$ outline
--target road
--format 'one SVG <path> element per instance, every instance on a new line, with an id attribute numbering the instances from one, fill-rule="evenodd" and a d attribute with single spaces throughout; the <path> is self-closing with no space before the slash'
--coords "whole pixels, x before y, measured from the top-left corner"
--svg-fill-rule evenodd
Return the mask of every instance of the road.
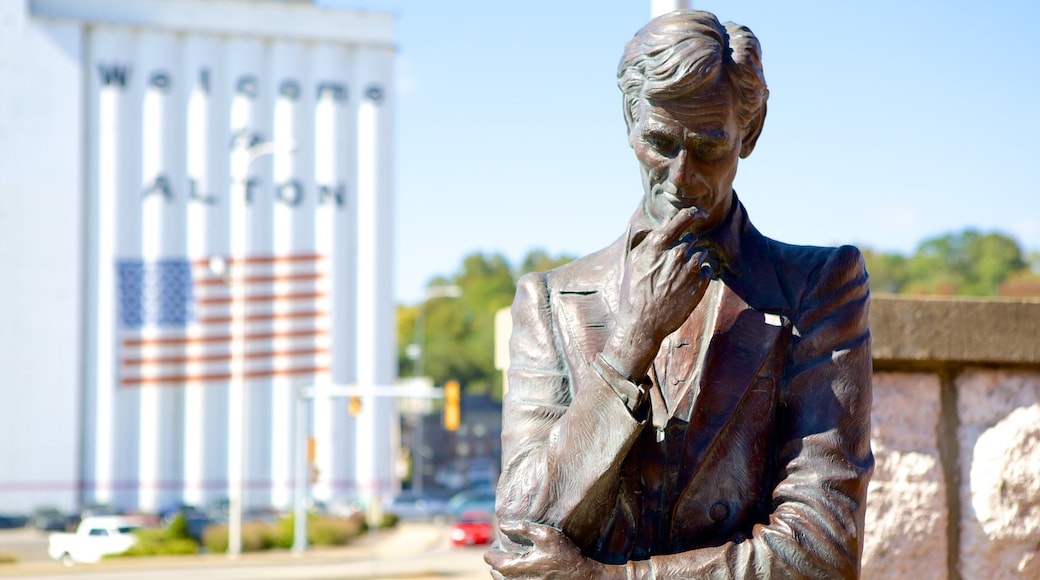
<path id="1" fill-rule="evenodd" d="M 183 580 L 187 575 L 192 580 L 321 580 L 385 579 L 430 580 L 438 579 L 473 580 L 489 578 L 488 569 L 482 558 L 485 547 L 453 548 L 446 542 L 446 527 L 432 524 L 406 523 L 394 530 L 378 532 L 342 548 L 318 548 L 298 557 L 288 552 L 278 551 L 245 554 L 235 561 L 225 555 L 137 558 L 122 558 L 68 568 L 46 558 L 46 535 L 30 530 L 0 532 L 0 553 L 22 555 L 16 564 L 0 564 L 0 577 L 39 580 L 68 580 L 72 578 L 90 580 Z"/>

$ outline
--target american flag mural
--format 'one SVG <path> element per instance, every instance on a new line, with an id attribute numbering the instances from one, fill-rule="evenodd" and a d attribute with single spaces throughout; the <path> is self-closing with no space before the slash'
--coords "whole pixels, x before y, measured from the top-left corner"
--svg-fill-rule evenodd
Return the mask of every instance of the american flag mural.
<path id="1" fill-rule="evenodd" d="M 193 259 L 123 260 L 117 263 L 119 296 L 120 346 L 120 383 L 123 387 L 224 383 L 240 374 L 244 380 L 286 376 L 307 377 L 316 382 L 330 373 L 330 304 L 328 288 L 327 262 L 318 254 L 292 254 L 281 256 L 253 256 L 232 260 L 219 256 Z"/>
<path id="2" fill-rule="evenodd" d="M 394 49 L 391 15 L 322 9 L 306 3 L 180 2 L 167 0 L 132 10 L 102 10 L 91 3 L 64 4 L 69 11 L 95 14 L 83 30 L 86 250 L 81 500 L 150 513 L 177 502 L 202 506 L 228 498 L 230 489 L 241 477 L 246 507 L 287 509 L 292 503 L 295 411 L 299 389 L 321 383 L 387 385 L 396 379 L 392 261 L 391 121 Z M 305 427 L 317 442 L 312 496 L 323 500 L 391 493 L 395 451 L 392 401 L 366 400 L 360 417 L 351 416 L 344 401 L 325 399 L 310 402 Z M 241 475 L 228 467 L 243 456 Z"/>

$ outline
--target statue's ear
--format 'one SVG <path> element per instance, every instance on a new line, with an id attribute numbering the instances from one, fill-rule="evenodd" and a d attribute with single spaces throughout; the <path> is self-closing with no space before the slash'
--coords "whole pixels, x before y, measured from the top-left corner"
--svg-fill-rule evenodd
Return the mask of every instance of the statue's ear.
<path id="1" fill-rule="evenodd" d="M 749 124 L 743 138 L 741 146 L 740 158 L 745 158 L 749 156 L 753 150 L 762 131 L 766 114 L 766 104 L 764 101 L 759 111 Z"/>

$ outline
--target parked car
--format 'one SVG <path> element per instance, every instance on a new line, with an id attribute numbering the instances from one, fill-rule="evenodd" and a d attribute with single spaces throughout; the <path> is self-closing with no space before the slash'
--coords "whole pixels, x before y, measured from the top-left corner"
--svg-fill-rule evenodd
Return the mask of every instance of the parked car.
<path id="1" fill-rule="evenodd" d="M 385 513 L 392 513 L 396 515 L 403 521 L 442 521 L 446 519 L 448 512 L 447 502 L 443 499 L 427 495 L 417 495 L 408 491 L 395 497 L 382 508 Z"/>
<path id="2" fill-rule="evenodd" d="M 53 507 L 43 507 L 35 510 L 30 519 L 31 526 L 42 531 L 64 531 L 70 528 L 71 519 L 70 516 Z"/>
<path id="3" fill-rule="evenodd" d="M 479 510 L 494 514 L 495 510 L 495 490 L 488 488 L 482 488 L 480 489 L 473 489 L 460 492 L 453 496 L 448 502 L 448 511 L 450 516 L 456 519 L 460 517 L 463 512 L 471 510 Z"/>
<path id="4" fill-rule="evenodd" d="M 0 529 L 4 529 L 21 528 L 27 525 L 29 518 L 23 515 L 18 515 L 0 514 Z"/>
<path id="5" fill-rule="evenodd" d="M 137 537 L 133 532 L 139 527 L 136 521 L 122 516 L 96 516 L 82 519 L 75 533 L 52 533 L 49 537 L 48 552 L 51 558 L 61 561 L 69 566 L 79 562 L 97 563 L 104 555 L 118 554 L 127 550 L 137 542 Z"/>
<path id="6" fill-rule="evenodd" d="M 491 540 L 493 531 L 492 517 L 490 512 L 482 510 L 469 510 L 461 513 L 450 529 L 449 536 L 451 543 L 455 546 L 488 544 Z"/>

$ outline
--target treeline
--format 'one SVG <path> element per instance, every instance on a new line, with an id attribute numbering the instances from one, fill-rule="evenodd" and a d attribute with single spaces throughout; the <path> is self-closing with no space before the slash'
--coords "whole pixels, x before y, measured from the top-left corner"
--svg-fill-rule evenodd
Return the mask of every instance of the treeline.
<path id="1" fill-rule="evenodd" d="M 518 276 L 531 271 L 544 271 L 573 260 L 572 256 L 551 256 L 541 250 L 531 251 L 518 265 L 513 265 L 501 254 L 474 253 L 465 257 L 459 270 L 453 275 L 434 278 L 427 287 L 456 286 L 462 291 L 457 297 L 433 297 L 418 305 L 398 306 L 397 326 L 399 377 L 415 376 L 421 355 L 422 374 L 431 377 L 438 386 L 451 379 L 458 380 L 468 393 L 489 393 L 497 397 L 501 392 L 501 373 L 494 368 L 494 318 L 497 311 L 512 304 Z M 1013 238 L 1002 234 L 966 231 L 925 239 L 910 256 L 863 249 L 873 292 L 923 295 L 1006 296 L 1011 297 L 1040 296 L 1040 252 L 1026 253 Z M 415 345 L 423 342 L 425 352 L 420 355 Z"/>
<path id="2" fill-rule="evenodd" d="M 523 273 L 548 270 L 573 260 L 571 256 L 551 256 L 543 250 L 533 250 L 517 265 L 513 265 L 501 254 L 474 253 L 466 256 L 460 269 L 454 275 L 434 278 L 426 285 L 430 289 L 447 286 L 457 286 L 462 292 L 456 297 L 432 297 L 417 305 L 400 305 L 397 310 L 398 370 L 401 377 L 416 376 L 421 357 L 422 375 L 431 377 L 436 385 L 443 385 L 446 380 L 458 380 L 467 393 L 489 393 L 500 399 L 502 384 L 501 373 L 494 368 L 494 318 L 497 311 L 511 304 L 516 290 L 516 281 Z M 437 296 L 438 292 L 430 292 L 429 296 Z"/>
<path id="3" fill-rule="evenodd" d="M 920 243 L 910 256 L 893 253 L 881 253 L 863 249 L 873 292 L 919 295 L 1005 296 L 1010 297 L 1040 296 L 1040 253 L 1026 254 L 1014 238 L 998 233 L 982 233 L 970 229 L 962 232 L 927 239 Z"/>

